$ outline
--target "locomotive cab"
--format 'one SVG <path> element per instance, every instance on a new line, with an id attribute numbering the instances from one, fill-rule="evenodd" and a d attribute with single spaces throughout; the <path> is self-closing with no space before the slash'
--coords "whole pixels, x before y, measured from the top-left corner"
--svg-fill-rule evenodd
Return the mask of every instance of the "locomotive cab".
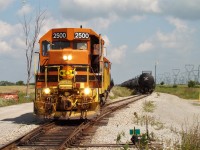
<path id="1" fill-rule="evenodd" d="M 99 113 L 100 102 L 107 97 L 110 86 L 110 67 L 111 63 L 104 56 L 104 42 L 100 35 L 96 34 L 93 30 L 84 28 L 61 28 L 59 29 L 52 29 L 42 36 L 39 41 L 40 47 L 38 70 L 36 74 L 36 97 L 34 103 L 34 110 L 35 114 L 42 117 L 51 118 L 71 119 L 84 118 L 90 118 Z"/>

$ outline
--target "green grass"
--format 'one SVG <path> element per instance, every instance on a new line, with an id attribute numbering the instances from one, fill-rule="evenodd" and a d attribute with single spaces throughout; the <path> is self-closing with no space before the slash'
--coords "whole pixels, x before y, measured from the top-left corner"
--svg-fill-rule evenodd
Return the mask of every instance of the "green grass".
<path id="1" fill-rule="evenodd" d="M 192 126 L 190 127 L 186 126 L 182 129 L 181 136 L 182 137 L 181 144 L 181 149 L 184 150 L 199 150 L 200 148 L 200 123 L 197 121 L 199 121 L 198 118 L 195 118 Z"/>
<path id="2" fill-rule="evenodd" d="M 118 86 L 114 86 L 111 91 L 112 95 L 109 95 L 110 100 L 111 99 L 114 99 L 120 97 L 125 97 L 130 96 L 134 94 L 134 91 L 127 88 Z"/>
<path id="3" fill-rule="evenodd" d="M 199 87 L 197 88 L 189 88 L 185 85 L 186 86 L 182 85 L 178 85 L 177 87 L 169 86 L 163 86 L 157 85 L 155 91 L 156 92 L 166 93 L 178 96 L 178 97 L 186 99 L 199 99 L 200 88 Z"/>
<path id="4" fill-rule="evenodd" d="M 146 112 L 153 112 L 155 110 L 156 106 L 153 101 L 145 101 L 143 104 L 143 110 Z"/>
<path id="5" fill-rule="evenodd" d="M 25 93 L 21 92 L 18 93 L 19 99 L 18 101 L 11 99 L 6 99 L 0 98 L 0 107 L 8 106 L 13 105 L 24 103 L 32 102 L 34 100 L 35 96 L 35 94 L 34 93 L 30 93 L 29 97 L 27 97 Z"/>
<path id="6" fill-rule="evenodd" d="M 0 93 L 13 92 L 17 91 L 24 92 L 25 94 L 26 90 L 26 86 L 18 86 L 15 85 L 11 86 L 0 86 Z M 29 90 L 30 93 L 33 93 L 35 91 L 35 87 L 32 85 L 30 85 Z"/>

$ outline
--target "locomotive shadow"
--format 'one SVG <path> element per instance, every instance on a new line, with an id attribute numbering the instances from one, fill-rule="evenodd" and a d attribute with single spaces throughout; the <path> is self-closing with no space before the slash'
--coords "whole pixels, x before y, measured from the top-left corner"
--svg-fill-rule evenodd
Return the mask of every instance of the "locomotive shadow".
<path id="1" fill-rule="evenodd" d="M 23 114 L 17 117 L 13 118 L 8 118 L 0 120 L 1 121 L 6 121 L 11 122 L 17 124 L 32 125 L 32 124 L 37 125 L 42 124 L 40 123 L 44 122 L 44 119 L 41 119 L 37 117 L 32 113 L 25 113 L 27 114 Z"/>

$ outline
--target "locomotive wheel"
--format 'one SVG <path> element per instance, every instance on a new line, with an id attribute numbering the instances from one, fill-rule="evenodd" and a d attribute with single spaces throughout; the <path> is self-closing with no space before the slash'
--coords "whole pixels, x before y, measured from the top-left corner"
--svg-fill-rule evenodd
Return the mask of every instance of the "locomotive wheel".
<path id="1" fill-rule="evenodd" d="M 105 103 L 105 97 L 104 96 L 100 96 L 100 106 L 103 106 Z"/>
<path id="2" fill-rule="evenodd" d="M 105 103 L 107 99 L 108 95 L 108 91 L 105 91 L 104 96 L 105 99 L 104 102 Z"/>

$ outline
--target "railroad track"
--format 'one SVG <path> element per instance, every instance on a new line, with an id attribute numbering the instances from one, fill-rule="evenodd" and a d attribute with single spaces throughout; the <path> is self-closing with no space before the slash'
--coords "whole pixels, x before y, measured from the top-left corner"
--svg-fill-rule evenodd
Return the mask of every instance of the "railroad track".
<path id="1" fill-rule="evenodd" d="M 132 96 L 119 101 L 117 101 L 107 104 L 103 107 L 102 107 L 100 115 L 99 115 L 95 118 L 91 120 L 80 120 L 76 121 L 72 120 L 62 121 L 52 121 L 45 124 L 35 129 L 24 136 L 21 137 L 13 141 L 2 147 L 0 147 L 0 149 L 4 150 L 11 149 L 21 149 L 25 148 L 32 149 L 63 149 L 67 147 L 91 147 L 89 146 L 95 147 L 95 145 L 87 144 L 88 143 L 84 144 L 82 143 L 86 143 L 82 141 L 89 141 L 91 137 L 95 132 L 97 126 L 104 124 L 106 124 L 108 120 L 106 117 L 110 117 L 108 116 L 113 112 L 122 108 L 128 105 L 129 104 L 141 99 L 147 96 L 148 95 L 139 95 L 135 96 Z M 101 144 L 102 148 L 103 146 L 109 147 L 108 145 Z M 84 136 L 88 136 L 89 135 L 88 139 L 84 138 Z M 97 148 L 101 145 L 96 145 Z M 112 147 L 114 147 L 113 144 Z"/>
<path id="2" fill-rule="evenodd" d="M 92 137 L 95 133 L 95 132 L 99 126 L 106 125 L 108 122 L 109 118 L 113 116 L 113 114 L 112 113 L 125 107 L 130 104 L 135 102 L 143 98 L 149 96 L 147 95 L 134 95 L 136 96 L 131 96 L 127 98 L 120 100 L 112 102 L 109 103 L 104 106 L 101 111 L 101 114 L 90 123 L 91 124 L 89 128 L 86 128 L 82 134 L 82 136 L 77 138 L 76 142 L 68 146 L 73 147 L 80 147 L 84 148 L 91 147 L 122 147 L 126 144 L 90 144 L 90 139 L 91 141 Z M 136 146 L 130 143 L 129 146 L 130 147 L 134 147 Z"/>

